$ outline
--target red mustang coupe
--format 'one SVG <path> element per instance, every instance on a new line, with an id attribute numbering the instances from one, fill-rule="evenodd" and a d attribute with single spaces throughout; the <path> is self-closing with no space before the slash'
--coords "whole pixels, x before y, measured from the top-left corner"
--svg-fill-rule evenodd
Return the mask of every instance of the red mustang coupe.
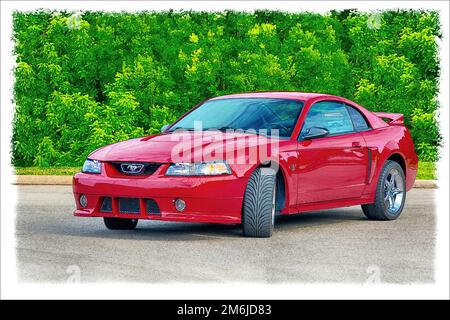
<path id="1" fill-rule="evenodd" d="M 172 124 L 164 127 L 159 134 L 129 140 L 102 147 L 89 155 L 81 172 L 74 175 L 73 188 L 76 204 L 74 215 L 84 217 L 102 217 L 108 229 L 134 229 L 139 219 L 232 224 L 242 224 L 244 236 L 271 237 L 276 216 L 308 211 L 358 205 L 370 220 L 393 220 L 399 217 L 404 207 L 406 192 L 412 188 L 416 177 L 418 160 L 410 133 L 403 123 L 403 116 L 399 114 L 370 112 L 357 104 L 344 98 L 325 94 L 294 92 L 261 92 L 226 95 L 204 101 Z"/>

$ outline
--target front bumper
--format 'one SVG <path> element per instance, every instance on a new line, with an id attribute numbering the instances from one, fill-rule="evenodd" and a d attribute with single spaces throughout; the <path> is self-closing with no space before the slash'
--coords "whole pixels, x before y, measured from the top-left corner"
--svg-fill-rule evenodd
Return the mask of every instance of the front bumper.
<path id="1" fill-rule="evenodd" d="M 199 222 L 233 224 L 241 223 L 241 212 L 244 192 L 249 178 L 230 175 L 203 177 L 182 177 L 164 176 L 159 170 L 152 175 L 143 177 L 110 177 L 105 173 L 99 174 L 77 173 L 73 179 L 73 189 L 76 205 L 75 216 L 88 217 L 109 217 L 174 221 Z M 139 212 L 133 213 L 123 213 L 119 207 L 119 198 L 139 198 Z M 147 199 L 151 199 L 157 204 L 159 211 L 147 213 L 146 206 Z M 182 212 L 176 211 L 174 202 L 178 197 L 186 202 L 186 207 Z M 104 198 L 111 198 L 112 202 L 111 210 L 104 212 L 102 208 Z M 83 193 L 87 198 L 87 207 L 82 207 L 80 203 L 80 197 Z"/>

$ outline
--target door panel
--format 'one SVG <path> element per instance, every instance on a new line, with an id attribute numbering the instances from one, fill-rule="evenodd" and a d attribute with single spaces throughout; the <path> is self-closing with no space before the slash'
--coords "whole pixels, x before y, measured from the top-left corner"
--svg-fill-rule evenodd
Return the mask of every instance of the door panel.
<path id="1" fill-rule="evenodd" d="M 299 141 L 299 162 L 298 201 L 300 204 L 307 203 L 360 197 L 364 189 L 367 175 L 368 152 L 363 138 L 360 133 L 354 133 L 341 136 L 328 137 L 304 141 Z"/>
<path id="2" fill-rule="evenodd" d="M 357 130 L 347 107 L 340 102 L 328 101 L 320 101 L 311 106 L 305 119 L 298 144 L 299 157 L 298 162 L 299 169 L 298 190 L 298 203 L 302 204 L 343 199 L 357 198 L 362 195 L 366 183 L 368 160 L 368 150 L 363 136 Z M 302 136 L 306 136 L 312 126 L 329 130 L 329 135 L 324 137 L 302 140 Z"/>

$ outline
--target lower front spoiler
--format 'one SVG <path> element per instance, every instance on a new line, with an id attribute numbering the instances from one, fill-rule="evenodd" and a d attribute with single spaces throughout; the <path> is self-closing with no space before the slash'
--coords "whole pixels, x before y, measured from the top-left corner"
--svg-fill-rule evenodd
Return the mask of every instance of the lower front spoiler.
<path id="1" fill-rule="evenodd" d="M 108 212 L 102 211 L 102 202 L 105 197 L 100 195 L 87 194 L 88 202 L 96 204 L 83 209 L 78 200 L 80 195 L 76 193 L 75 198 L 77 202 L 77 208 L 74 212 L 74 216 L 83 217 L 101 217 L 122 218 L 187 222 L 213 223 L 226 224 L 237 224 L 241 223 L 241 209 L 243 198 L 210 199 L 198 198 L 184 198 L 187 204 L 187 209 L 191 207 L 191 210 L 177 212 L 174 207 L 172 198 L 152 198 L 158 205 L 159 210 L 147 212 L 144 198 L 139 199 L 141 208 L 134 213 L 120 211 L 118 203 L 118 197 L 112 197 L 112 207 Z"/>
<path id="2" fill-rule="evenodd" d="M 100 217 L 123 218 L 133 219 L 156 220 L 166 221 L 185 222 L 212 223 L 225 224 L 240 224 L 242 220 L 238 217 L 230 216 L 219 216 L 203 214 L 195 214 L 189 213 L 185 214 L 179 213 L 172 213 L 150 214 L 143 215 L 141 214 L 127 214 L 97 213 L 89 214 L 82 210 L 74 210 L 74 216 L 83 217 Z"/>

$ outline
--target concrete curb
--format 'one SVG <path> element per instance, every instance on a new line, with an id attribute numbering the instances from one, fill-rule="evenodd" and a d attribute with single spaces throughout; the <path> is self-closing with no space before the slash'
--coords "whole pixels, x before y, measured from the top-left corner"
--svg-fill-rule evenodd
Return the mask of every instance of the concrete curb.
<path id="1" fill-rule="evenodd" d="M 416 188 L 433 189 L 438 188 L 437 181 L 438 180 L 416 180 L 413 187 Z"/>
<path id="2" fill-rule="evenodd" d="M 72 176 L 45 175 L 16 175 L 13 184 L 20 185 L 72 185 Z"/>
<path id="3" fill-rule="evenodd" d="M 19 185 L 72 185 L 72 176 L 43 175 L 15 175 L 15 182 L 12 184 Z M 434 189 L 438 187 L 436 180 L 416 180 L 414 184 L 414 188 Z"/>

